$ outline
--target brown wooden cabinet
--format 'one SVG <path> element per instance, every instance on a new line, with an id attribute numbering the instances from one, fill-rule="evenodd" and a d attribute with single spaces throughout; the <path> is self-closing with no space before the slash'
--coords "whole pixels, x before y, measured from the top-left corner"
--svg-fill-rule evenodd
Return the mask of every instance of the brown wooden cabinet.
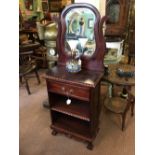
<path id="1" fill-rule="evenodd" d="M 105 49 L 105 43 L 104 38 L 102 33 L 102 26 L 105 18 L 101 19 L 99 13 L 95 7 L 88 4 L 79 3 L 77 4 L 73 4 L 69 6 L 64 9 L 61 15 L 61 19 L 58 27 L 57 48 L 59 56 L 58 61 L 58 65 L 47 71 L 45 78 L 46 78 L 47 88 L 49 100 L 50 107 L 51 121 L 52 122 L 51 127 L 53 130 L 52 134 L 56 135 L 58 131 L 74 137 L 88 142 L 87 149 L 92 149 L 93 145 L 92 143 L 97 134 L 99 127 L 100 104 L 99 100 L 100 92 L 100 82 L 103 76 L 103 60 Z M 82 65 L 81 70 L 75 73 L 72 73 L 67 70 L 66 65 L 71 56 L 69 54 L 71 49 L 66 47 L 67 42 L 71 40 L 77 40 L 81 39 L 85 38 L 87 41 L 82 51 L 81 61 Z M 79 32 L 81 27 L 78 23 L 81 19 L 82 17 L 85 23 L 84 26 L 84 32 Z M 75 50 L 76 51 L 80 52 L 79 43 Z M 70 100 L 71 104 L 65 104 Z M 69 24 L 72 23 L 73 25 Z"/>
<path id="2" fill-rule="evenodd" d="M 89 142 L 88 147 L 92 147 L 92 142 L 94 139 L 97 133 L 99 126 L 99 114 L 100 104 L 99 100 L 100 90 L 100 81 L 103 75 L 100 71 L 95 73 L 91 71 L 86 70 L 82 70 L 79 74 L 72 74 L 68 73 L 64 67 L 55 67 L 53 68 L 47 72 L 46 77 L 48 92 L 50 107 L 51 117 L 52 123 L 51 127 L 53 130 L 53 134 L 56 134 L 58 132 L 62 132 L 79 138 L 85 140 Z M 71 99 L 71 104 L 67 106 L 66 102 L 68 98 Z"/>
<path id="3" fill-rule="evenodd" d="M 106 28 L 106 33 L 105 31 L 106 36 L 123 36 L 127 27 L 127 23 L 128 17 L 129 8 L 130 0 L 106 0 L 106 16 L 108 17 Z"/>

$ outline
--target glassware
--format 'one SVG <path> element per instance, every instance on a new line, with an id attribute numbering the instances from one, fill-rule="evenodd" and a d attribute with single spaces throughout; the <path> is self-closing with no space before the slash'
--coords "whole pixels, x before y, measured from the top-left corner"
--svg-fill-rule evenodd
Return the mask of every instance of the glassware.
<path id="1" fill-rule="evenodd" d="M 75 73 L 80 71 L 81 69 L 81 61 L 80 61 L 76 58 L 76 54 L 77 54 L 75 51 L 77 45 L 79 41 L 76 39 L 77 40 L 71 39 L 73 40 L 69 40 L 67 41 L 71 49 L 71 59 L 69 59 L 66 63 L 66 68 L 68 72 Z"/>

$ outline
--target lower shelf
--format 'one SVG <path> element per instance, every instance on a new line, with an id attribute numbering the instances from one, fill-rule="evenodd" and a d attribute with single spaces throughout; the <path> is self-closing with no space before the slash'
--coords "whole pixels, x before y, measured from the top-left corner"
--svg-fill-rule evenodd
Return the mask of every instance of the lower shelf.
<path id="1" fill-rule="evenodd" d="M 59 116 L 54 122 L 51 126 L 51 128 L 57 130 L 57 131 L 72 135 L 76 137 L 87 141 L 92 142 L 94 138 L 93 137 L 92 135 L 91 137 L 90 130 L 90 126 L 88 125 L 91 125 L 87 122 L 80 120 L 70 117 Z"/>
<path id="2" fill-rule="evenodd" d="M 59 95 L 59 98 L 56 98 L 55 96 L 55 100 L 56 104 L 52 106 L 51 110 L 63 113 L 64 114 L 70 115 L 70 116 L 84 120 L 90 122 L 90 118 L 89 107 L 90 104 L 87 102 L 81 101 L 71 98 L 72 102 L 70 105 L 68 105 L 65 103 L 66 99 L 66 97 Z"/>

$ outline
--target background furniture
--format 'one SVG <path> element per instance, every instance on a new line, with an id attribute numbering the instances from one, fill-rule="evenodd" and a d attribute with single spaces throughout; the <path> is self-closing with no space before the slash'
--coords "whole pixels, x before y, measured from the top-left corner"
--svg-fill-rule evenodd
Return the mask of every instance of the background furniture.
<path id="1" fill-rule="evenodd" d="M 39 68 L 47 68 L 46 50 L 46 48 L 44 48 L 44 43 L 40 40 L 37 29 L 36 28 L 34 29 L 23 29 L 19 31 L 20 38 L 20 42 L 21 46 L 18 48 L 22 48 L 23 51 L 24 49 L 25 48 L 27 52 L 29 47 L 30 49 L 28 50 L 33 50 L 34 53 L 33 54 L 37 62 Z M 24 40 L 24 45 L 23 43 Z M 25 39 L 24 37 L 25 35 Z M 36 48 L 35 46 L 36 44 Z"/>
<path id="2" fill-rule="evenodd" d="M 131 106 L 131 115 L 133 116 L 134 105 L 135 101 L 134 97 L 130 92 L 132 86 L 134 86 L 135 82 L 134 76 L 129 78 L 125 77 L 122 77 L 118 76 L 116 72 L 119 67 L 125 71 L 133 71 L 135 70 L 134 66 L 130 65 L 118 64 L 111 64 L 113 65 L 109 65 L 109 73 L 108 75 L 103 77 L 105 81 L 109 82 L 112 86 L 112 90 L 107 98 L 104 103 L 105 107 L 112 112 L 117 114 L 121 114 L 122 118 L 122 130 L 124 130 L 125 124 L 126 114 Z M 123 86 L 123 91 L 116 94 L 114 90 L 114 85 L 121 86 Z"/>
<path id="3" fill-rule="evenodd" d="M 53 129 L 52 135 L 56 135 L 58 131 L 59 132 L 65 133 L 76 138 L 87 141 L 88 143 L 87 149 L 92 149 L 93 145 L 92 143 L 97 134 L 99 127 L 100 103 L 99 97 L 100 95 L 100 82 L 102 78 L 103 74 L 103 59 L 105 51 L 105 43 L 102 31 L 102 27 L 105 20 L 105 18 L 101 19 L 98 10 L 94 6 L 87 4 L 81 3 L 77 3 L 69 6 L 64 9 L 61 15 L 61 20 L 59 23 L 57 40 L 56 45 L 56 49 L 59 55 L 57 65 L 49 70 L 47 72 L 45 76 L 47 85 L 47 88 L 50 106 L 51 122 L 51 129 Z M 80 42 L 76 47 L 75 51 L 81 52 L 81 61 L 82 67 L 81 71 L 75 73 L 71 73 L 66 70 L 66 64 L 70 58 L 73 58 L 72 52 L 69 46 L 68 42 L 73 41 L 71 42 L 77 41 L 84 38 L 88 42 L 83 46 Z M 79 23 L 82 17 L 84 21 L 81 27 Z M 83 51 L 79 46 L 83 47 Z"/>
<path id="4" fill-rule="evenodd" d="M 120 37 L 122 38 L 125 32 L 127 27 L 126 26 L 128 18 L 129 5 L 130 1 L 131 0 L 106 0 L 106 15 L 108 18 L 106 24 L 106 29 L 105 33 L 106 37 Z"/>
<path id="5" fill-rule="evenodd" d="M 58 22 L 58 18 L 54 17 L 54 19 L 49 12 L 47 14 L 46 12 L 45 18 L 44 18 L 39 22 L 37 22 L 37 28 L 39 39 L 44 42 L 45 51 L 44 49 L 44 51 L 47 64 L 47 65 L 49 69 L 56 65 L 57 60 L 58 56 L 58 54 L 56 50 L 56 42 Z M 46 108 L 50 108 L 48 101 L 44 101 L 43 104 L 44 107 Z"/>
<path id="6" fill-rule="evenodd" d="M 112 112 L 116 114 L 120 114 L 122 118 L 122 125 L 121 127 L 122 131 L 124 130 L 125 126 L 126 115 L 129 109 L 131 108 L 131 116 L 135 115 L 134 114 L 134 104 L 135 100 L 133 95 L 128 92 L 128 96 L 130 97 L 126 98 L 128 99 L 122 98 L 119 96 L 114 96 L 110 98 L 108 97 L 105 99 L 104 104 L 105 108 Z"/>
<path id="7" fill-rule="evenodd" d="M 128 21 L 128 34 L 127 38 L 128 48 L 128 59 L 129 57 L 128 62 L 130 64 L 135 64 L 135 0 L 131 0 L 130 7 L 130 9 Z"/>
<path id="8" fill-rule="evenodd" d="M 38 84 L 40 84 L 40 80 L 39 75 L 37 71 L 37 66 L 36 62 L 32 57 L 33 51 L 28 51 L 24 52 L 20 52 L 19 55 L 19 71 L 20 81 L 22 84 L 22 79 L 23 77 L 26 83 L 26 87 L 28 94 L 31 94 L 28 82 L 28 80 L 30 77 L 31 76 L 27 76 L 32 72 L 34 72 L 38 81 Z"/>
<path id="9" fill-rule="evenodd" d="M 37 36 L 37 30 L 35 29 L 23 29 L 19 31 L 19 34 L 20 36 L 24 34 L 27 35 L 27 40 L 31 40 L 33 44 L 34 43 L 35 43 Z"/>
<path id="10" fill-rule="evenodd" d="M 123 41 L 123 47 L 122 54 L 126 55 L 126 51 L 128 51 L 128 34 L 129 36 L 128 26 L 130 23 L 129 19 L 130 13 L 130 7 L 132 4 L 131 0 L 106 0 L 106 14 L 107 18 L 105 34 L 106 38 L 106 42 L 109 42 L 110 39 L 110 42 L 116 42 Z"/>
<path id="11" fill-rule="evenodd" d="M 46 48 L 46 61 L 47 59 L 48 68 L 50 68 L 54 66 L 57 60 L 58 55 L 56 49 L 56 43 L 58 23 L 58 18 L 52 18 L 50 14 L 51 13 L 47 13 L 44 19 L 41 20 L 41 22 L 37 22 L 37 29 L 40 40 L 44 41 L 44 45 Z"/>
<path id="12" fill-rule="evenodd" d="M 123 45 L 124 41 L 123 40 L 117 41 L 108 41 L 107 39 L 106 43 L 107 53 L 104 58 L 104 64 L 108 65 L 109 64 L 119 63 L 121 61 L 123 49 Z"/>
<path id="13" fill-rule="evenodd" d="M 52 0 L 48 0 L 49 6 L 49 11 L 52 12 L 61 12 L 65 7 L 66 6 L 70 4 L 74 3 L 74 0 L 56 0 L 58 1 Z"/>
<path id="14" fill-rule="evenodd" d="M 31 40 L 30 41 L 28 36 L 29 30 L 28 32 L 26 31 L 20 31 L 19 46 L 19 71 L 20 81 L 22 84 L 22 79 L 23 77 L 26 83 L 26 88 L 28 92 L 28 94 L 31 94 L 29 87 L 28 80 L 30 76 L 27 76 L 32 72 L 34 72 L 37 78 L 38 82 L 39 83 L 40 83 L 39 74 L 38 76 L 37 68 L 37 64 L 34 54 L 35 50 L 39 48 L 41 45 L 37 42 Z M 32 33 L 34 32 L 29 32 Z"/>

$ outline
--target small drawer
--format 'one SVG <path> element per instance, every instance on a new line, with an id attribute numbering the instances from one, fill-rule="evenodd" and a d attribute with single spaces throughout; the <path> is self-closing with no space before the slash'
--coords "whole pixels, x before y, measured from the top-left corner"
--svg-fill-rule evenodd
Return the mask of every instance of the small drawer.
<path id="1" fill-rule="evenodd" d="M 47 81 L 47 85 L 48 91 L 61 94 L 69 97 L 72 97 L 87 101 L 89 101 L 89 88 L 76 86 L 71 85 L 62 83 Z"/>

